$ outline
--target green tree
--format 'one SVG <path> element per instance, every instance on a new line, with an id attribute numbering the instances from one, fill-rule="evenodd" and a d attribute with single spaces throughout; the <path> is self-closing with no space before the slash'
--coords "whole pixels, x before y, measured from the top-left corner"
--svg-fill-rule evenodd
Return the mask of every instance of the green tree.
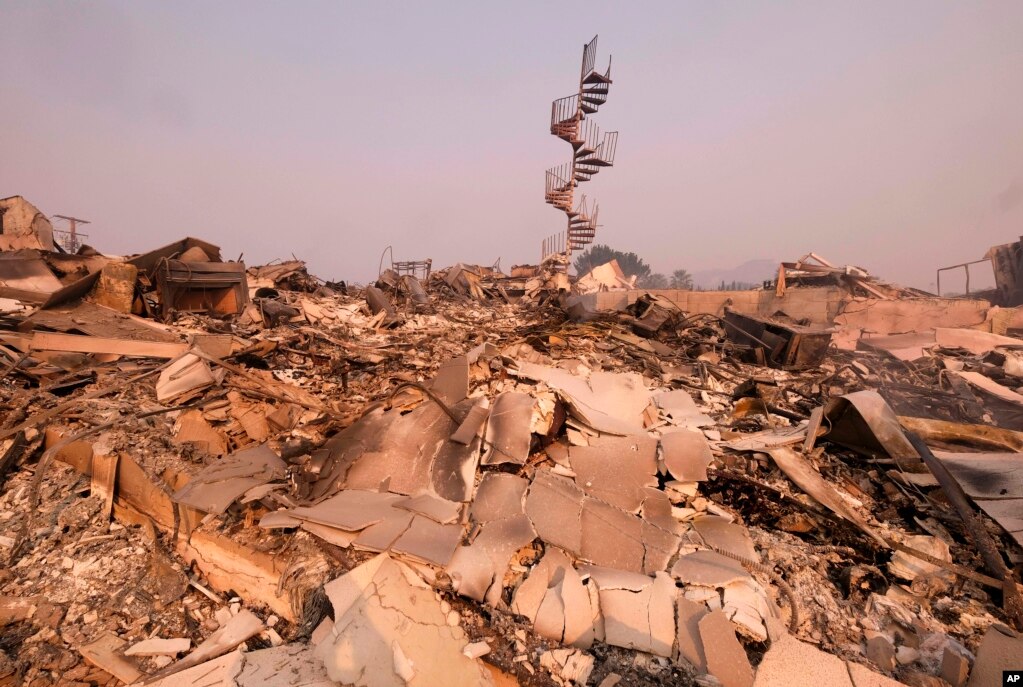
<path id="1" fill-rule="evenodd" d="M 678 269 L 673 272 L 671 279 L 671 288 L 682 290 L 692 290 L 694 285 L 693 278 L 691 274 L 686 269 Z"/>
<path id="2" fill-rule="evenodd" d="M 651 268 L 639 256 L 632 252 L 624 252 L 615 250 L 604 244 L 595 244 L 577 256 L 574 262 L 574 267 L 578 275 L 584 275 L 594 268 L 613 260 L 617 260 L 619 266 L 626 277 L 636 276 L 638 282 L 651 275 Z"/>
<path id="3" fill-rule="evenodd" d="M 646 289 L 665 289 L 669 287 L 669 280 L 664 274 L 658 273 L 652 273 L 637 280 L 637 286 Z"/>

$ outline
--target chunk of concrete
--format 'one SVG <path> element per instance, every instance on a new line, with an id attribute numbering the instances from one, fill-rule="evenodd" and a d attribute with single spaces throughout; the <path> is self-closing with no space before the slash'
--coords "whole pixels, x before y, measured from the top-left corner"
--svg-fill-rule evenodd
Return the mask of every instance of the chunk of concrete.
<path id="1" fill-rule="evenodd" d="M 700 636 L 705 652 L 708 672 L 720 681 L 723 687 L 752 687 L 754 680 L 753 671 L 745 651 L 736 637 L 734 627 L 722 611 L 712 611 L 698 621 Z"/>
<path id="2" fill-rule="evenodd" d="M 965 687 L 969 672 L 969 662 L 963 655 L 946 646 L 943 652 L 941 668 L 941 677 L 953 687 Z"/>
<path id="3" fill-rule="evenodd" d="M 699 621 L 710 612 L 704 604 L 691 601 L 679 595 L 677 601 L 677 637 L 676 642 L 677 658 L 683 659 L 693 665 L 699 673 L 707 672 L 706 658 L 699 630 Z"/>
<path id="4" fill-rule="evenodd" d="M 867 658 L 876 666 L 881 670 L 889 672 L 894 670 L 896 664 L 895 649 L 891 641 L 886 637 L 882 635 L 876 635 L 867 639 L 866 648 Z"/>
<path id="5" fill-rule="evenodd" d="M 1020 670 L 1023 653 L 1023 637 L 1005 626 L 993 625 L 986 632 L 978 648 L 972 671 L 968 683 L 968 687 L 983 687 L 1002 684 L 1002 672 L 1009 670 Z"/>
<path id="6" fill-rule="evenodd" d="M 849 672 L 844 661 L 813 646 L 802 642 L 789 635 L 785 635 L 773 643 L 758 667 L 754 687 L 821 687 L 825 684 L 829 687 L 853 687 Z M 708 646 L 708 653 L 712 652 Z"/>

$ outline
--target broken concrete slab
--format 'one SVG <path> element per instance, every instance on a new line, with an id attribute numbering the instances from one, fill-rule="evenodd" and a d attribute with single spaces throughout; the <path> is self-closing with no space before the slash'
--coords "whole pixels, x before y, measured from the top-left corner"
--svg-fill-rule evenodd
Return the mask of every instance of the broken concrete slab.
<path id="1" fill-rule="evenodd" d="M 988 629 L 979 645 L 967 687 L 984 687 L 988 685 L 996 685 L 1005 684 L 1002 680 L 1003 671 L 1020 670 L 1020 661 L 1023 656 L 1023 638 L 1016 632 L 1002 625 L 996 624 Z"/>
<path id="2" fill-rule="evenodd" d="M 844 661 L 836 656 L 826 653 L 811 645 L 800 641 L 789 635 L 785 635 L 772 644 L 757 669 L 753 687 L 820 687 L 824 685 L 839 687 L 854 687 L 849 672 Z"/>
<path id="3" fill-rule="evenodd" d="M 356 687 L 431 687 L 439 684 L 458 686 L 494 685 L 490 675 L 478 660 L 469 659 L 462 651 L 469 642 L 459 624 L 452 626 L 437 594 L 424 583 L 412 569 L 382 554 L 324 585 L 324 590 L 334 609 L 335 622 L 330 634 L 315 648 L 315 654 L 323 663 L 330 679 Z"/>

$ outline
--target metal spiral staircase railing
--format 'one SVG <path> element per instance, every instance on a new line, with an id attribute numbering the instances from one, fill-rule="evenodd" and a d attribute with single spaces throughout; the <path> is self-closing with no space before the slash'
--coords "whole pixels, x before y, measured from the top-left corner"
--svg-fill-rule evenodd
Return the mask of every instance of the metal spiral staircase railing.
<path id="1" fill-rule="evenodd" d="M 575 203 L 576 189 L 580 183 L 589 181 L 603 168 L 613 166 L 617 146 L 618 132 L 602 132 L 589 117 L 597 113 L 600 106 L 606 103 L 611 83 L 610 72 L 610 57 L 606 73 L 595 71 L 597 36 L 584 46 L 578 93 L 552 101 L 550 133 L 571 144 L 573 151 L 571 161 L 546 170 L 545 202 L 566 213 L 568 220 L 567 230 L 547 238 L 542 242 L 541 260 L 555 253 L 564 253 L 570 262 L 571 253 L 592 243 L 597 229 L 598 205 L 594 203 L 588 207 L 585 194 Z"/>

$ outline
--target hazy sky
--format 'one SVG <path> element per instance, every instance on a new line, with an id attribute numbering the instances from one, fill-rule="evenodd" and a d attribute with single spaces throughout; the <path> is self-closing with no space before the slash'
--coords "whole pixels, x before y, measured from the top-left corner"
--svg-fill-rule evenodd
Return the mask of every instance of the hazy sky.
<path id="1" fill-rule="evenodd" d="M 938 266 L 980 258 L 988 247 L 1023 235 L 1023 2 L 866 1 L 597 3 L 593 2 L 172 2 L 0 2 L 0 196 L 23 194 L 44 211 L 90 218 L 91 243 L 108 253 L 145 251 L 187 235 L 199 236 L 252 263 L 297 255 L 320 277 L 361 281 L 375 276 L 381 251 L 390 243 L 399 259 L 432 257 L 438 267 L 458 261 L 511 264 L 537 261 L 541 239 L 564 228 L 565 216 L 543 202 L 544 169 L 568 160 L 569 146 L 547 133 L 551 100 L 575 91 L 582 43 L 600 33 L 598 65 L 614 54 L 611 97 L 596 119 L 604 130 L 620 130 L 617 162 L 582 189 L 601 203 L 598 241 L 642 255 L 657 271 L 730 267 L 754 258 L 795 259 L 809 251 L 927 289 Z"/>

